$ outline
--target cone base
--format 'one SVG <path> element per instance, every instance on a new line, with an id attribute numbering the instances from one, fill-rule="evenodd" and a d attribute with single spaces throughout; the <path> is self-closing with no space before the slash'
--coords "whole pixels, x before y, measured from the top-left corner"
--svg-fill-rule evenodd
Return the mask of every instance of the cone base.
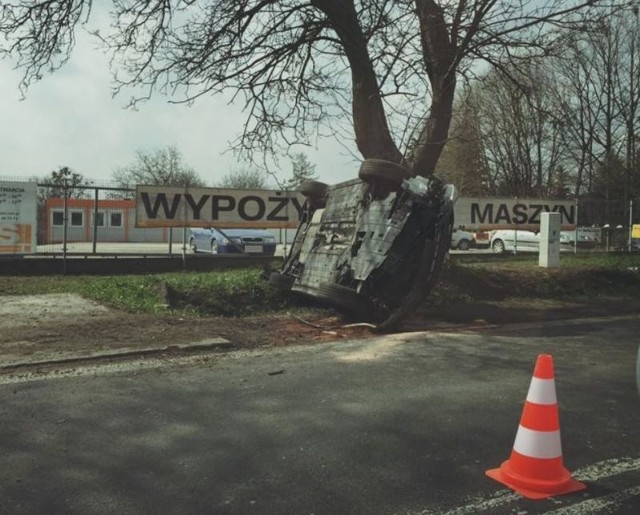
<path id="1" fill-rule="evenodd" d="M 508 459 L 499 468 L 487 470 L 485 473 L 489 477 L 503 484 L 516 492 L 529 499 L 545 499 L 551 497 L 577 492 L 586 489 L 586 485 L 578 481 L 574 480 L 568 470 L 563 469 L 562 477 L 558 480 L 548 481 L 528 478 L 513 472 L 510 468 L 510 463 Z"/>

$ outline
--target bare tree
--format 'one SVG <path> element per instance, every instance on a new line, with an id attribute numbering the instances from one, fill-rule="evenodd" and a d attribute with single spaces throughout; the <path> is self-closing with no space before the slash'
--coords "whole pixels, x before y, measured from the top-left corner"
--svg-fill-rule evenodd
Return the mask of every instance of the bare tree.
<path id="1" fill-rule="evenodd" d="M 299 152 L 292 155 L 291 159 L 292 171 L 291 176 L 285 183 L 285 188 L 289 190 L 295 190 L 304 182 L 308 180 L 316 180 L 317 176 L 315 170 L 316 169 L 315 165 L 311 163 L 305 153 Z"/>
<path id="2" fill-rule="evenodd" d="M 111 52 L 117 92 L 124 87 L 142 93 L 131 100 L 133 104 L 159 90 L 179 101 L 190 102 L 201 96 L 226 90 L 245 103 L 248 120 L 235 148 L 250 155 L 255 150 L 275 151 L 282 146 L 306 142 L 324 127 L 340 123 L 348 110 L 358 151 L 365 158 L 382 158 L 407 164 L 415 174 L 432 175 L 448 134 L 458 74 L 472 74 L 477 59 L 502 69 L 508 63 L 515 66 L 533 54 L 548 54 L 557 42 L 557 27 L 584 26 L 588 19 L 601 16 L 604 0 L 439 0 L 175 0 L 113 0 L 111 31 L 98 35 Z M 0 47 L 0 54 L 10 55 L 24 71 L 22 88 L 65 63 L 75 42 L 75 30 L 90 18 L 92 0 L 24 0 L 4 4 L 0 12 L 0 33 L 6 38 Z M 633 1 L 610 1 L 622 9 Z"/>
<path id="3" fill-rule="evenodd" d="M 67 166 L 61 166 L 40 180 L 39 195 L 40 199 L 51 198 L 71 198 L 76 199 L 86 197 L 86 189 L 92 185 L 92 181 L 86 178 L 80 173 L 75 171 Z"/>
<path id="4" fill-rule="evenodd" d="M 554 74 L 556 86 L 553 111 L 563 128 L 563 141 L 576 172 L 576 193 L 581 196 L 606 196 L 605 188 L 609 191 L 612 173 L 618 173 L 616 191 L 620 196 L 619 200 L 627 200 L 635 194 L 634 178 L 640 171 L 634 171 L 634 160 L 636 143 L 640 134 L 640 63 L 638 56 L 640 49 L 640 22 L 637 9 L 626 13 L 613 13 L 588 33 L 572 34 L 563 53 L 552 60 L 555 69 Z M 621 167 L 618 156 L 624 156 Z M 598 177 L 604 173 L 609 177 Z"/>
<path id="5" fill-rule="evenodd" d="M 552 113 L 552 98 L 550 93 L 555 87 L 551 75 L 543 64 L 531 62 L 517 70 L 491 71 L 483 82 L 476 84 L 471 99 L 477 113 L 480 136 L 489 174 L 490 192 L 495 194 L 521 196 L 548 196 L 559 189 L 558 180 L 566 181 L 566 171 L 562 170 L 562 177 L 557 177 L 561 170 L 563 158 L 561 135 L 562 130 Z"/>
<path id="6" fill-rule="evenodd" d="M 115 171 L 113 176 L 119 187 L 133 189 L 137 184 L 147 185 L 200 186 L 204 186 L 203 182 L 192 168 L 185 164 L 183 156 L 176 147 L 170 146 L 163 149 L 158 149 L 151 151 L 136 150 L 136 158 L 134 162 Z"/>
<path id="7" fill-rule="evenodd" d="M 442 179 L 456 185 L 461 195 L 470 196 L 481 196 L 491 193 L 491 180 L 490 171 L 485 152 L 478 104 L 474 102 L 473 89 L 469 87 L 462 90 L 455 101 L 451 127 L 448 141 L 438 162 L 436 173 Z"/>
<path id="8" fill-rule="evenodd" d="M 238 168 L 223 176 L 222 179 L 215 184 L 215 187 L 241 189 L 264 189 L 268 187 L 267 175 L 256 169 L 252 168 Z"/>

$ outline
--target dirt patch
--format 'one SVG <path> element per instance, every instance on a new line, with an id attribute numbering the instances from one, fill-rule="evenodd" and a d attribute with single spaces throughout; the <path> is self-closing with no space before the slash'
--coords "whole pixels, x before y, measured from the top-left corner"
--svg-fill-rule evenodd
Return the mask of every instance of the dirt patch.
<path id="1" fill-rule="evenodd" d="M 233 349 L 245 349 L 315 343 L 371 336 L 375 333 L 368 326 L 354 325 L 337 314 L 324 310 L 311 310 L 302 317 L 290 314 L 282 314 L 239 318 L 219 317 L 189 317 L 170 315 L 127 314 L 119 312 L 72 294 L 20 296 L 0 296 L 0 366 L 20 362 L 37 362 L 122 349 L 169 348 L 173 346 L 203 342 L 216 338 L 225 338 Z M 546 299 L 514 299 L 507 301 L 487 301 L 441 305 L 426 305 L 400 327 L 400 331 L 457 329 L 474 330 L 493 324 L 585 317 L 612 314 L 637 313 L 640 305 L 627 299 L 593 299 L 589 301 L 571 302 Z"/>
<path id="2" fill-rule="evenodd" d="M 11 328 L 20 327 L 56 325 L 62 321 L 67 321 L 76 317 L 89 318 L 103 316 L 107 318 L 112 314 L 109 309 L 95 302 L 85 299 L 79 295 L 73 294 L 44 294 L 42 295 L 10 296 L 0 296 L 0 328 L 3 332 Z"/>
<path id="3" fill-rule="evenodd" d="M 300 316 L 287 314 L 241 317 L 189 317 L 170 314 L 155 315 L 122 313 L 72 294 L 23 295 L 0 296 L 0 366 L 9 362 L 42 361 L 51 357 L 140 348 L 162 348 L 224 338 L 233 349 L 244 349 L 314 343 L 364 337 L 375 334 L 369 327 L 351 325 L 350 321 L 327 309 L 310 309 Z M 499 274 L 492 274 L 490 269 L 476 270 L 472 267 L 446 269 L 439 284 L 427 301 L 398 331 L 435 330 L 452 327 L 475 330 L 488 325 L 624 314 L 640 312 L 640 302 L 637 297 L 640 286 L 640 277 L 637 273 L 579 270 L 535 271 L 527 274 L 520 268 L 501 265 Z"/>
<path id="4" fill-rule="evenodd" d="M 311 312 L 304 318 L 288 314 L 238 318 L 220 317 L 189 317 L 170 315 L 127 314 L 119 312 L 73 294 L 47 294 L 49 295 L 0 296 L 0 364 L 18 361 L 41 361 L 45 359 L 110 350 L 172 346 L 205 341 L 218 337 L 228 340 L 233 348 L 250 348 L 309 343 L 365 336 L 371 332 L 367 327 L 344 327 L 346 322 L 337 315 L 326 311 Z"/>

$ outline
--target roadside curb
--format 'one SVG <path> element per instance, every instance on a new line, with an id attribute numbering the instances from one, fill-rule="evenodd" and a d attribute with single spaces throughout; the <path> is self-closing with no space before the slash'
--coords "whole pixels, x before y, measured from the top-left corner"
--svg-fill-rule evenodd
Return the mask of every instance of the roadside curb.
<path id="1" fill-rule="evenodd" d="M 142 357 L 174 352 L 181 352 L 185 353 L 198 351 L 223 350 L 228 350 L 234 347 L 230 341 L 219 337 L 196 342 L 192 342 L 184 344 L 167 345 L 160 347 L 133 348 L 131 347 L 83 354 L 79 354 L 57 357 L 52 357 L 35 361 L 16 361 L 0 365 L 0 372 L 41 366 L 62 365 L 84 362 L 123 358 Z"/>

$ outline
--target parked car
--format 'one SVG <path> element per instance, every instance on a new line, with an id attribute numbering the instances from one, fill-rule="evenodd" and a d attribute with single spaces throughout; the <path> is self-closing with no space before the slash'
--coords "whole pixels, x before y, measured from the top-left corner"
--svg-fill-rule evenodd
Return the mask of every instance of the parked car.
<path id="1" fill-rule="evenodd" d="M 382 330 L 392 328 L 416 307 L 432 288 L 450 246 L 453 222 L 453 206 L 456 196 L 455 188 L 435 178 L 413 177 L 408 169 L 396 163 L 378 159 L 368 159 L 363 162 L 359 171 L 359 178 L 332 186 L 313 181 L 302 184 L 300 190 L 307 198 L 302 220 L 298 228 L 293 245 L 280 270 L 271 274 L 269 280 L 273 286 L 311 296 L 352 315 L 376 321 Z"/>
<path id="2" fill-rule="evenodd" d="M 464 250 L 468 250 L 476 246 L 476 242 L 474 234 L 470 232 L 459 229 L 453 229 L 451 244 L 451 249 Z"/>
<path id="3" fill-rule="evenodd" d="M 539 251 L 539 233 L 531 231 L 521 230 L 504 229 L 495 231 L 491 234 L 490 247 L 493 253 L 500 254 L 505 252 L 522 251 Z"/>
<path id="4" fill-rule="evenodd" d="M 210 227 L 208 228 L 191 228 L 190 232 L 189 243 L 190 248 L 193 253 L 201 252 L 205 252 L 213 254 L 244 254 L 274 256 L 276 248 L 276 241 L 274 236 L 266 230 L 260 229 L 223 229 Z"/>
<path id="5" fill-rule="evenodd" d="M 490 241 L 490 248 L 494 253 L 499 254 L 506 252 L 538 252 L 540 244 L 540 233 L 536 231 L 506 229 L 493 231 Z M 560 236 L 560 241 L 561 251 L 569 251 L 574 249 L 575 245 L 575 231 L 561 231 Z M 595 248 L 598 243 L 594 237 L 588 234 L 582 234 L 578 231 L 578 248 Z"/>

